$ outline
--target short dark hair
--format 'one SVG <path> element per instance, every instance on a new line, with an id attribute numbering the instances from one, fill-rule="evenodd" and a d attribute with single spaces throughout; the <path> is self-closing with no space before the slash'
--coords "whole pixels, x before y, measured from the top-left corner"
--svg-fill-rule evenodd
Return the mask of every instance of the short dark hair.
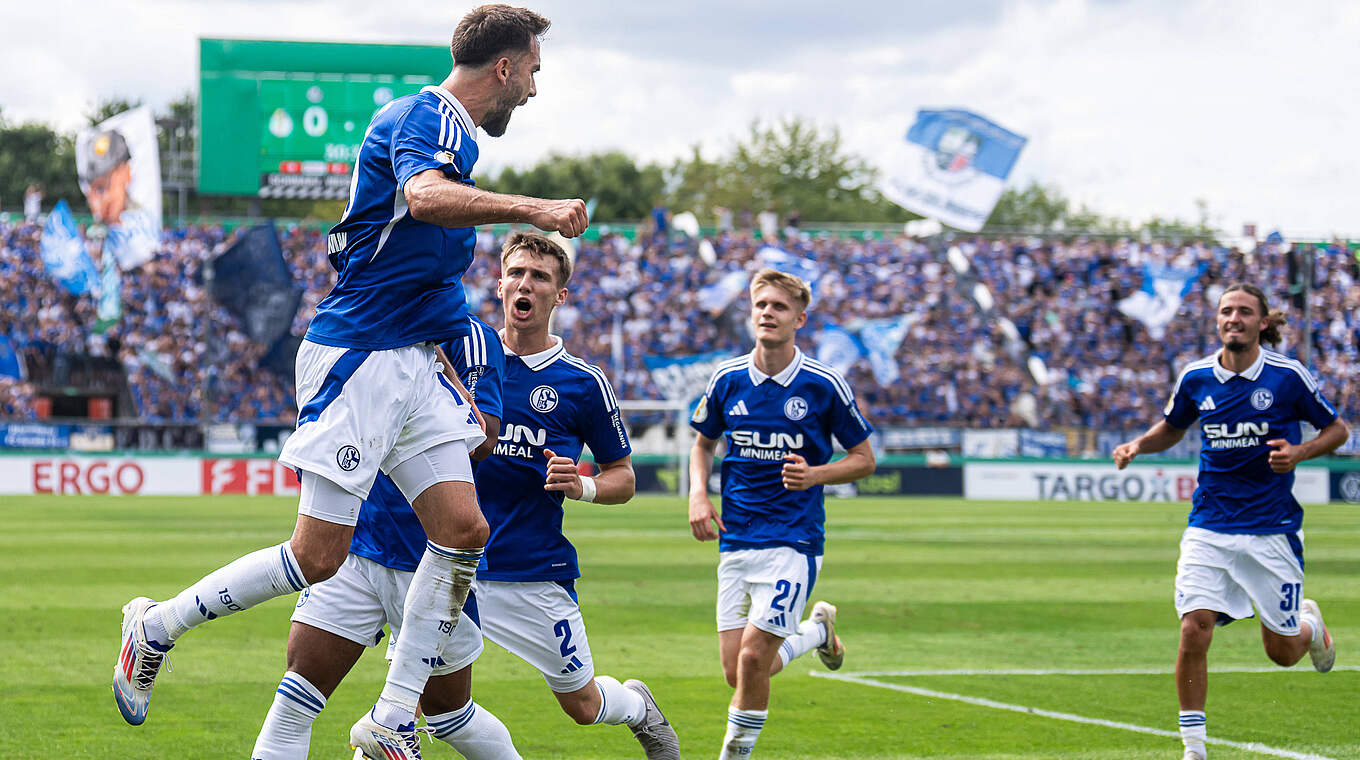
<path id="1" fill-rule="evenodd" d="M 487 4 L 472 10 L 460 21 L 453 34 L 450 49 L 455 66 L 478 67 L 496 60 L 505 52 L 523 53 L 529 50 L 531 40 L 542 36 L 550 26 L 549 20 L 532 11 L 503 4 Z"/>
<path id="2" fill-rule="evenodd" d="M 523 250 L 535 255 L 555 259 L 558 265 L 557 287 L 566 287 L 572 275 L 572 263 L 563 248 L 545 235 L 532 232 L 518 232 L 511 235 L 502 246 L 501 262 L 503 272 L 505 262 L 512 253 Z"/>
<path id="3" fill-rule="evenodd" d="M 1219 298 L 1233 292 L 1244 292 L 1255 297 L 1259 304 L 1262 314 L 1267 315 L 1267 325 L 1259 334 L 1259 344 L 1278 345 L 1283 339 L 1281 328 L 1286 322 L 1287 318 L 1283 310 L 1270 310 L 1264 291 L 1253 284 L 1241 282 L 1230 284 Z"/>

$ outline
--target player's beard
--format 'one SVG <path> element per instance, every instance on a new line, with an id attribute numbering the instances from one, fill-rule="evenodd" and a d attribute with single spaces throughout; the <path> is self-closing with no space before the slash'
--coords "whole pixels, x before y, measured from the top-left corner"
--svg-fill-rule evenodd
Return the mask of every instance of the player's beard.
<path id="1" fill-rule="evenodd" d="M 488 112 L 481 126 L 484 131 L 491 137 L 501 137 L 506 131 L 513 111 L 521 101 L 508 92 L 501 95 L 498 99 L 493 109 Z"/>
<path id="2" fill-rule="evenodd" d="M 1236 339 L 1231 339 L 1224 344 L 1225 349 L 1234 353 L 1242 353 L 1250 349 L 1250 344 Z"/>

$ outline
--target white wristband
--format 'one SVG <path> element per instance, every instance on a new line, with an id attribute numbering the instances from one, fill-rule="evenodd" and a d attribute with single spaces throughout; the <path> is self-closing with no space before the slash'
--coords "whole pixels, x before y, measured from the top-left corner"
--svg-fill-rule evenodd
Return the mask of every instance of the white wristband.
<path id="1" fill-rule="evenodd" d="M 594 478 L 587 476 L 580 476 L 582 492 L 578 500 L 585 502 L 594 502 L 597 494 L 597 487 Z"/>

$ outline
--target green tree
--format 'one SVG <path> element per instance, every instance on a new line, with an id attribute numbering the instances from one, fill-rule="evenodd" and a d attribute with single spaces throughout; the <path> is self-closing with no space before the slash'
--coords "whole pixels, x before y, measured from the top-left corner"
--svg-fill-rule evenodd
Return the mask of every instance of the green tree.
<path id="1" fill-rule="evenodd" d="M 984 226 L 984 233 L 1001 231 L 1044 232 L 1059 231 L 1066 228 L 1070 203 L 1055 187 L 1047 186 L 1032 181 L 1029 186 L 1022 189 L 1006 188 Z"/>
<path id="2" fill-rule="evenodd" d="M 525 170 L 505 169 L 485 183 L 486 188 L 499 192 L 550 198 L 569 198 L 596 199 L 595 218 L 601 221 L 626 221 L 643 219 L 656 201 L 662 197 L 664 186 L 663 170 L 657 165 L 639 165 L 623 152 L 611 151 L 577 156 L 554 154 Z"/>
<path id="3" fill-rule="evenodd" d="M 83 197 L 77 183 L 74 142 L 71 136 L 62 134 L 46 124 L 31 122 L 16 124 L 8 122 L 0 110 L 0 206 L 7 209 L 19 209 L 26 189 L 31 183 L 45 187 L 44 208 L 50 208 L 58 199 L 65 198 L 76 206 L 83 205 Z"/>
<path id="4" fill-rule="evenodd" d="M 670 204 L 674 210 L 692 210 L 708 216 L 718 206 L 756 211 L 770 210 L 782 215 L 797 211 L 804 220 L 859 222 L 902 222 L 916 216 L 885 200 L 875 187 L 876 171 L 863 158 L 846 150 L 835 127 L 824 133 L 814 123 L 795 117 L 768 126 L 754 121 L 746 138 L 735 145 L 730 152 L 714 161 L 705 160 L 696 145 L 691 155 L 676 162 L 669 172 L 671 189 Z"/>
<path id="5" fill-rule="evenodd" d="M 1198 219 L 1194 222 L 1177 218 L 1164 219 L 1159 216 L 1154 216 L 1139 227 L 1140 231 L 1153 238 L 1166 239 L 1177 241 L 1200 240 L 1214 240 L 1219 236 L 1211 224 L 1207 201 L 1203 199 L 1195 199 Z"/>

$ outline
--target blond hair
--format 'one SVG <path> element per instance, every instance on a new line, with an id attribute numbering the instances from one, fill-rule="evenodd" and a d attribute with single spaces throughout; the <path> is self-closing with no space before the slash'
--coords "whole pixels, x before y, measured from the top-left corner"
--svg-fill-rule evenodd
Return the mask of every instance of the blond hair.
<path id="1" fill-rule="evenodd" d="M 753 295 L 758 288 L 767 285 L 775 287 L 785 292 L 797 302 L 802 310 L 806 311 L 810 304 L 811 298 L 810 289 L 806 282 L 797 276 L 776 270 L 772 268 L 764 268 L 756 273 L 751 282 L 749 292 Z"/>

